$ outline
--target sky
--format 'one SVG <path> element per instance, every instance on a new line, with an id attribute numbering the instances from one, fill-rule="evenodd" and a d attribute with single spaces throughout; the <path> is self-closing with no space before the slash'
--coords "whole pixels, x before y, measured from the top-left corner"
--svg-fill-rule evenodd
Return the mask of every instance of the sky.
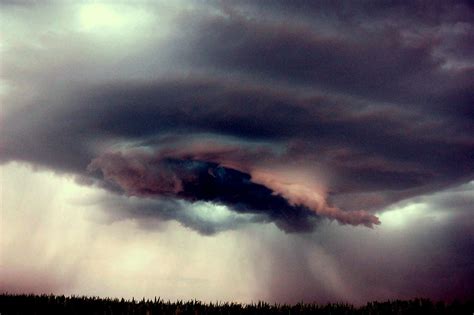
<path id="1" fill-rule="evenodd" d="M 233 1 L 0 1 L 0 292 L 68 294 L 134 298 L 197 299 L 205 301 L 268 302 L 345 302 L 362 304 L 368 301 L 422 297 L 445 301 L 474 298 L 474 9 L 468 1 Z"/>

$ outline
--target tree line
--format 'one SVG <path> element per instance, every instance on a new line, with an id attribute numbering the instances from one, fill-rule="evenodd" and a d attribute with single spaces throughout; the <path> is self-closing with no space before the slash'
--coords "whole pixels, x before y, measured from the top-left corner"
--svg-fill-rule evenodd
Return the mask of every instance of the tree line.
<path id="1" fill-rule="evenodd" d="M 428 299 L 397 300 L 381 302 L 370 302 L 363 306 L 357 307 L 344 303 L 330 303 L 323 305 L 313 303 L 281 304 L 272 304 L 261 302 L 249 304 L 231 303 L 203 303 L 199 301 L 165 301 L 159 298 L 152 299 L 132 300 L 80 296 L 17 294 L 0 294 L 0 315 L 23 314 L 96 314 L 104 315 L 115 314 L 131 314 L 144 315 L 161 314 L 184 315 L 190 314 L 195 315 L 272 314 L 292 315 L 303 314 L 338 315 L 380 315 L 384 314 L 403 315 L 435 314 L 470 315 L 474 314 L 474 299 L 462 302 L 456 301 L 449 303 L 439 302 L 435 303 Z"/>

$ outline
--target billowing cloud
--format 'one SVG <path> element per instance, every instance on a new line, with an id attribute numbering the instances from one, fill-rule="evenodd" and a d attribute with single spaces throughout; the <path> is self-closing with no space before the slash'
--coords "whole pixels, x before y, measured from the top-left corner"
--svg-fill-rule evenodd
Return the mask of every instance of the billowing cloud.
<path id="1" fill-rule="evenodd" d="M 191 143 L 184 149 L 163 149 L 157 152 L 134 152 L 126 154 L 119 152 L 107 153 L 93 160 L 88 167 L 89 171 L 100 170 L 106 180 L 115 184 L 125 193 L 130 196 L 155 197 L 172 197 L 192 201 L 208 201 L 226 205 L 237 212 L 265 214 L 286 231 L 299 231 L 312 230 L 315 215 L 337 220 L 339 223 L 356 225 L 361 224 L 371 227 L 379 222 L 375 216 L 362 211 L 346 212 L 334 207 L 328 206 L 326 202 L 326 194 L 317 182 L 310 183 L 303 174 L 264 170 L 259 169 L 254 165 L 239 164 L 245 159 L 232 160 L 238 156 L 247 154 L 232 154 L 238 148 L 224 147 L 207 149 L 204 143 L 200 141 L 195 149 Z"/>
<path id="2" fill-rule="evenodd" d="M 3 30 L 14 29 L 22 34 L 21 38 L 6 30 L 2 47 L 2 96 L 5 109 L 2 117 L 1 162 L 22 161 L 63 173 L 74 174 L 81 182 L 99 186 L 109 191 L 112 199 L 116 194 L 164 201 L 208 202 L 225 206 L 231 211 L 261 215 L 286 231 L 312 231 L 317 223 L 326 218 L 343 224 L 372 226 L 380 223 L 376 213 L 399 201 L 467 182 L 474 176 L 474 123 L 472 114 L 473 62 L 468 38 L 473 38 L 472 9 L 461 1 L 449 6 L 434 3 L 427 12 L 421 4 L 382 6 L 371 2 L 358 5 L 345 3 L 319 4 L 275 2 L 269 3 L 210 1 L 199 5 L 182 2 L 133 5 L 119 4 L 3 4 Z"/>

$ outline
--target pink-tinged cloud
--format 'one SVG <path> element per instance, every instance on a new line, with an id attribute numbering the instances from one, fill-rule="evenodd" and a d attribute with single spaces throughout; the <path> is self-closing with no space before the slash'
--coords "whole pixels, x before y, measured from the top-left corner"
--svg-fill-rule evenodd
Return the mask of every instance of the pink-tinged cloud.
<path id="1" fill-rule="evenodd" d="M 359 225 L 364 225 L 368 227 L 372 227 L 380 223 L 379 219 L 374 215 L 362 210 L 352 211 L 344 211 L 336 207 L 329 206 L 326 200 L 327 196 L 324 187 L 303 174 L 297 172 L 293 173 L 290 171 L 277 172 L 258 170 L 251 171 L 252 181 L 264 185 L 283 197 L 288 200 L 291 205 L 299 205 L 304 206 L 312 210 L 319 215 L 331 219 L 335 220 L 342 224 Z"/>
<path id="2" fill-rule="evenodd" d="M 117 153 L 107 153 L 93 160 L 88 167 L 89 171 L 101 170 L 105 179 L 117 184 L 129 195 L 145 196 L 148 195 L 174 195 L 183 190 L 181 181 L 176 174 L 162 165 L 153 161 L 150 157 L 139 153 L 135 155 L 125 155 L 119 152 Z"/>
<path id="3" fill-rule="evenodd" d="M 237 144 L 214 139 L 192 139 L 182 140 L 174 139 L 173 146 L 163 144 L 152 150 L 129 149 L 125 152 L 112 152 L 106 153 L 93 160 L 87 168 L 91 171 L 101 170 L 105 180 L 116 184 L 128 195 L 166 197 L 196 201 L 212 201 L 238 207 L 245 203 L 245 211 L 257 212 L 263 208 L 277 208 L 267 209 L 267 213 L 284 212 L 283 216 L 297 209 L 305 209 L 317 216 L 336 221 L 341 224 L 360 225 L 371 227 L 380 223 L 379 219 L 374 215 L 362 210 L 352 211 L 345 211 L 335 206 L 328 204 L 327 197 L 328 188 L 321 177 L 310 169 L 288 165 L 282 166 L 281 159 L 288 159 L 277 154 L 270 148 L 255 148 L 248 144 Z M 251 200 L 257 198 L 268 198 L 268 206 Z M 252 189 L 259 192 L 248 192 Z"/>

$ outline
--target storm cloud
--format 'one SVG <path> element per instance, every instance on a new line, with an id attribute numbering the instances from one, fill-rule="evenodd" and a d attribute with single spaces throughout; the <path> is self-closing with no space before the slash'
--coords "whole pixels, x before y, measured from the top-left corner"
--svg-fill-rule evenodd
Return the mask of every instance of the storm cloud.
<path id="1" fill-rule="evenodd" d="M 25 36 L 24 41 L 7 33 L 3 53 L 4 112 L 2 116 L 1 162 L 22 161 L 63 173 L 75 174 L 80 182 L 99 186 L 115 194 L 147 198 L 210 202 L 227 206 L 232 212 L 260 214 L 288 232 L 311 231 L 324 217 L 345 224 L 372 226 L 380 223 L 376 213 L 395 202 L 468 182 L 474 175 L 474 141 L 472 40 L 474 35 L 472 8 L 464 2 L 427 4 L 423 2 L 385 6 L 372 2 L 357 5 L 343 2 L 308 3 L 304 1 L 286 2 L 209 1 L 201 4 L 168 6 L 162 3 L 136 5 L 122 20 L 118 14 L 122 6 L 109 10 L 110 20 L 95 25 L 87 5 L 68 6 L 57 4 L 3 4 L 4 26 L 17 27 Z M 61 30 L 42 22 L 45 17 L 60 17 Z M 79 20 L 66 21 L 75 11 L 79 12 Z M 21 22 L 30 17 L 30 25 Z"/>
<path id="2" fill-rule="evenodd" d="M 0 160 L 2 191 L 2 261 L 0 290 L 15 292 L 59 293 L 138 297 L 163 295 L 170 298 L 241 301 L 310 302 L 345 301 L 360 303 L 375 299 L 427 297 L 444 300 L 473 297 L 474 107 L 474 9 L 468 1 L 218 1 L 115 2 L 1 1 L 0 6 Z"/>

